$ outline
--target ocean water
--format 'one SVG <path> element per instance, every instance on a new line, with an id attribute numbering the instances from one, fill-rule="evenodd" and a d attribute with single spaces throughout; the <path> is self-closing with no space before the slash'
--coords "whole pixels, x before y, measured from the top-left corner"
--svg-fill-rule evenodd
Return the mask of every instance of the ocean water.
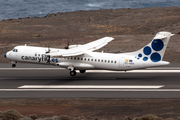
<path id="1" fill-rule="evenodd" d="M 180 7 L 180 0 L 0 0 L 0 20 L 7 19 L 14 19 L 26 17 L 40 17 L 44 16 L 49 13 L 65 12 L 81 10 L 90 10 L 109 9 L 129 8 L 138 8 L 157 7 L 168 7 L 175 6 Z"/>

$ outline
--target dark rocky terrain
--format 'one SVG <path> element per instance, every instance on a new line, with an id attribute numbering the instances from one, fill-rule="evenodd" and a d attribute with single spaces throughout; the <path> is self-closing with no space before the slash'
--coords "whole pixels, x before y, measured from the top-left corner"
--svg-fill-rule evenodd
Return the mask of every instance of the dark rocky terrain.
<path id="1" fill-rule="evenodd" d="M 177 99 L 4 99 L 0 101 L 0 110 L 2 113 L 0 112 L 0 120 L 3 113 L 4 116 L 14 116 L 9 113 L 15 113 L 14 115 L 19 116 L 20 117 L 19 113 L 15 112 L 5 112 L 10 109 L 14 109 L 20 112 L 23 116 L 21 116 L 22 120 L 33 120 L 26 117 L 30 117 L 35 114 L 37 118 L 44 118 L 42 119 L 37 119 L 39 120 L 179 120 L 180 118 L 180 111 L 179 107 L 180 105 L 180 101 Z M 63 119 L 58 118 L 63 115 L 67 115 L 65 116 L 69 118 Z M 167 118 L 171 118 L 172 119 L 167 119 Z M 150 115 L 147 114 L 152 114 Z"/>

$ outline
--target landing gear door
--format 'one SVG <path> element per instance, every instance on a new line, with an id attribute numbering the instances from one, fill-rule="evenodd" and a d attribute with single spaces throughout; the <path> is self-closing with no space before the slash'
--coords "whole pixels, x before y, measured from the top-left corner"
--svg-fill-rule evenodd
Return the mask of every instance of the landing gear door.
<path id="1" fill-rule="evenodd" d="M 122 70 L 124 69 L 124 57 L 120 57 L 119 65 L 119 69 Z"/>

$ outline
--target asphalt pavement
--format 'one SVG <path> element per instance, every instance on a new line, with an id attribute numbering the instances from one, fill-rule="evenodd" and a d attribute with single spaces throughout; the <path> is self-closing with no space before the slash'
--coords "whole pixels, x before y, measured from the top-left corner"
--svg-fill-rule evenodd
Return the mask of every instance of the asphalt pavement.
<path id="1" fill-rule="evenodd" d="M 56 66 L 43 65 L 31 64 L 17 64 L 17 68 L 11 68 L 11 64 L 0 64 L 0 98 L 180 98 L 180 64 L 178 63 L 171 64 L 170 66 L 160 67 L 143 70 L 127 71 L 128 72 L 120 71 L 106 71 L 102 70 L 92 71 L 94 70 L 88 71 L 84 74 L 79 73 L 75 76 L 71 77 L 68 70 L 60 68 Z"/>

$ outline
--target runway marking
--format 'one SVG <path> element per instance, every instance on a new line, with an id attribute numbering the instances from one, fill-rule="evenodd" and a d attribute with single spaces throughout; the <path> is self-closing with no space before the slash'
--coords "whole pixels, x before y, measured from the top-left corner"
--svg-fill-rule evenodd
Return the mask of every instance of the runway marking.
<path id="1" fill-rule="evenodd" d="M 55 91 L 60 92 L 71 92 L 75 91 L 79 92 L 77 91 L 82 92 L 80 91 L 85 92 L 180 92 L 180 89 L 0 89 L 0 92 L 25 92 L 23 91 L 30 92 L 34 92 L 32 91 L 36 92 L 34 91 L 39 92 L 57 92 Z"/>
<path id="2" fill-rule="evenodd" d="M 64 69 L 65 71 L 65 68 L 0 68 L 0 70 L 60 70 Z"/>
<path id="3" fill-rule="evenodd" d="M 147 69 L 145 70 L 135 70 L 125 71 L 127 72 L 123 71 L 114 71 L 100 70 L 102 71 L 99 70 L 87 71 L 88 72 L 86 73 L 91 72 L 95 73 L 93 72 L 98 73 L 180 73 L 180 70 L 151 70 Z"/>
<path id="4" fill-rule="evenodd" d="M 128 73 L 180 73 L 180 68 L 179 70 L 175 69 L 177 70 L 167 70 L 159 69 L 161 70 L 151 69 L 145 69 L 141 70 L 132 70 L 126 71 L 127 74 Z M 64 68 L 0 68 L 0 70 L 63 70 L 61 69 L 67 70 Z M 116 71 L 102 70 L 87 70 L 87 73 L 125 73 L 126 72 L 125 71 Z M 77 72 L 79 73 L 78 69 Z"/>
<path id="5" fill-rule="evenodd" d="M 156 89 L 164 87 L 163 85 L 24 85 L 17 88 L 21 88 L 22 90 L 22 88 L 35 89 L 138 89 L 136 88 L 145 89 Z"/>

